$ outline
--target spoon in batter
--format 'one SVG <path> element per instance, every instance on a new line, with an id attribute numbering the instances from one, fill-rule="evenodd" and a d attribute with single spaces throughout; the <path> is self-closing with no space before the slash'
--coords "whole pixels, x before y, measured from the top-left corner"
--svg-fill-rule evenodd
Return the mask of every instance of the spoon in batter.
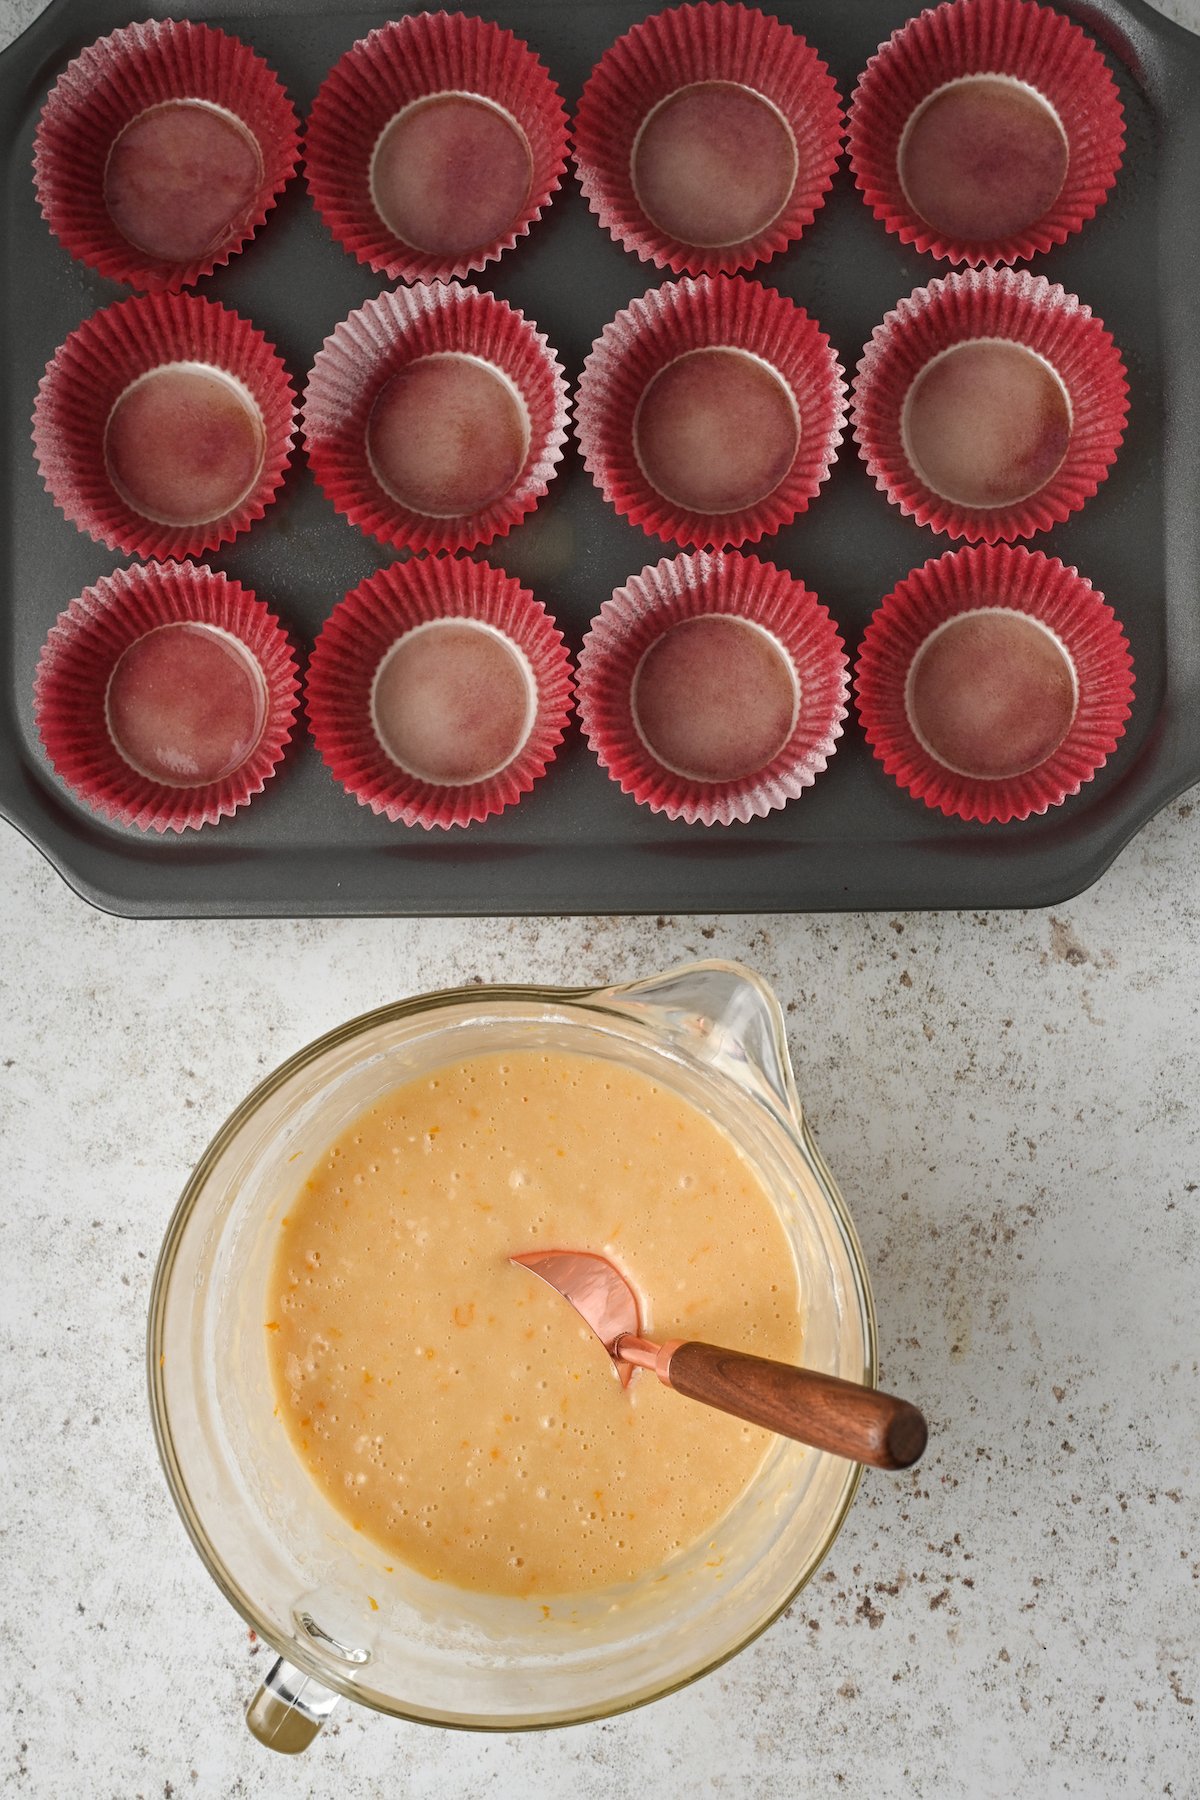
<path id="1" fill-rule="evenodd" d="M 884 1469 L 903 1469 L 915 1463 L 926 1448 L 927 1426 L 923 1414 L 913 1404 L 871 1388 L 825 1374 L 697 1341 L 670 1340 L 659 1345 L 642 1337 L 638 1298 L 627 1280 L 606 1257 L 590 1252 L 542 1251 L 512 1255 L 510 1262 L 525 1267 L 564 1297 L 576 1310 L 611 1355 L 622 1383 L 627 1386 L 635 1367 L 654 1371 L 665 1386 L 693 1399 L 829 1453 Z"/>

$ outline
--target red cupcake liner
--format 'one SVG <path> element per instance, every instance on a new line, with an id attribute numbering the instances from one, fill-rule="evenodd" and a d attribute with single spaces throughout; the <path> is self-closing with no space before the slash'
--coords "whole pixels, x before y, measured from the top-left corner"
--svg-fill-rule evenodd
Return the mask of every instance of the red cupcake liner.
<path id="1" fill-rule="evenodd" d="M 865 632 L 855 672 L 856 704 L 868 741 L 889 776 L 926 806 L 963 820 L 1003 823 L 1043 813 L 1075 793 L 1096 774 L 1116 748 L 1130 714 L 1134 688 L 1133 664 L 1122 626 L 1101 595 L 1076 569 L 1020 546 L 996 545 L 958 549 L 913 570 L 883 601 Z M 983 610 L 1011 611 L 1035 620 L 1050 631 L 1074 667 L 1078 695 L 1074 717 L 1063 742 L 1042 762 L 1024 774 L 986 779 L 953 772 L 931 754 L 912 727 L 907 704 L 908 679 L 917 653 L 933 632 L 950 618 Z"/>
<path id="2" fill-rule="evenodd" d="M 678 273 L 736 272 L 773 257 L 800 238 L 825 202 L 840 155 L 845 123 L 840 95 L 824 62 L 802 36 L 773 18 L 743 5 L 704 2 L 655 15 L 634 26 L 607 51 L 585 84 L 574 126 L 573 154 L 582 191 L 602 226 L 619 242 L 643 259 Z M 705 82 L 736 83 L 767 99 L 787 122 L 795 145 L 798 171 L 785 207 L 765 230 L 739 243 L 712 248 L 693 245 L 664 233 L 646 214 L 633 186 L 632 159 L 639 132 L 653 108 L 680 89 Z"/>
<path id="3" fill-rule="evenodd" d="M 949 0 L 909 21 L 870 59 L 852 97 L 849 115 L 850 160 L 856 183 L 877 218 L 903 242 L 952 263 L 1007 264 L 1043 253 L 1081 229 L 1102 205 L 1115 182 L 1124 147 L 1123 109 L 1115 81 L 1096 43 L 1070 18 L 1028 0 Z M 901 184 L 898 161 L 902 137 L 909 120 L 934 91 L 961 78 L 981 74 L 1007 75 L 1035 90 L 1054 109 L 1068 142 L 1068 166 L 1062 189 L 1049 209 L 1028 228 L 1004 237 L 963 241 L 939 232 L 914 211 Z"/>
<path id="4" fill-rule="evenodd" d="M 811 786 L 834 752 L 848 708 L 849 666 L 837 625 L 815 595 L 790 574 L 747 554 L 700 552 L 649 565 L 614 593 L 591 624 L 579 659 L 578 704 L 584 735 L 601 765 L 622 790 L 654 812 L 702 825 L 741 823 L 780 808 Z M 791 736 L 776 756 L 759 771 L 727 781 L 695 780 L 668 768 L 654 756 L 639 733 L 632 702 L 633 683 L 646 652 L 672 627 L 683 621 L 713 615 L 730 616 L 763 628 L 792 665 L 799 687 L 799 711 Z"/>
<path id="5" fill-rule="evenodd" d="M 251 48 L 217 28 L 190 21 L 166 19 L 133 24 L 92 43 L 63 72 L 44 105 L 36 134 L 34 164 L 37 198 L 49 226 L 70 254 L 109 278 L 141 289 L 177 291 L 196 283 L 241 250 L 259 230 L 296 169 L 299 158 L 299 120 L 277 76 Z M 263 174 L 256 194 L 219 244 L 194 261 L 176 262 L 153 258 L 119 233 L 105 205 L 104 183 L 109 154 L 121 131 L 148 110 L 173 100 L 203 101 L 237 118 L 258 144 Z"/>
<path id="6" fill-rule="evenodd" d="M 124 300 L 94 315 L 74 331 L 55 352 L 40 382 L 33 418 L 33 440 L 39 471 L 52 499 L 70 522 L 108 548 L 145 557 L 198 555 L 231 540 L 261 518 L 281 487 L 290 458 L 296 419 L 294 390 L 275 347 L 245 319 L 213 302 L 193 295 L 158 294 Z M 178 363 L 196 364 L 232 379 L 257 410 L 263 431 L 263 457 L 255 484 L 239 503 L 217 519 L 198 525 L 163 525 L 139 513 L 114 485 L 106 461 L 106 433 L 115 402 L 135 382 L 150 371 Z"/>
<path id="7" fill-rule="evenodd" d="M 161 833 L 198 828 L 233 814 L 261 791 L 283 757 L 298 707 L 298 668 L 285 629 L 262 601 L 239 583 L 202 565 L 187 562 L 136 564 L 103 578 L 73 601 L 59 617 L 43 646 L 34 681 L 34 718 L 48 761 L 76 798 L 93 811 L 120 824 Z M 265 716 L 259 740 L 241 766 L 220 780 L 197 786 L 171 786 L 140 773 L 118 750 L 110 732 L 107 710 L 108 689 L 115 667 L 130 646 L 161 627 L 181 623 L 205 625 L 235 639 L 259 667 L 265 687 Z"/>
<path id="8" fill-rule="evenodd" d="M 308 378 L 302 412 L 305 448 L 316 480 L 337 510 L 354 524 L 386 544 L 418 550 L 451 550 L 485 545 L 506 534 L 538 505 L 557 469 L 567 437 L 568 399 L 563 369 L 550 345 L 534 324 L 504 302 L 468 286 L 418 283 L 412 287 L 382 294 L 348 316 L 325 341 Z M 502 373 L 521 397 L 529 424 L 529 444 L 519 477 L 502 496 L 474 514 L 448 518 L 414 512 L 401 504 L 380 484 L 367 451 L 367 425 L 382 387 L 417 360 L 450 352 L 471 357 Z"/>
<path id="9" fill-rule="evenodd" d="M 517 803 L 547 771 L 563 738 L 572 706 L 573 683 L 564 639 L 544 607 L 515 579 L 489 565 L 463 557 L 440 555 L 391 564 L 367 578 L 337 604 L 315 642 L 305 682 L 305 703 L 313 741 L 332 775 L 359 803 L 395 822 L 429 828 L 467 826 Z M 371 718 L 374 682 L 384 658 L 398 640 L 417 627 L 441 620 L 467 620 L 488 626 L 520 654 L 535 686 L 534 722 L 522 747 L 504 768 L 483 780 L 455 785 L 436 783 L 406 772 L 385 750 Z"/>
<path id="10" fill-rule="evenodd" d="M 827 336 L 805 310 L 778 293 L 739 277 L 687 277 L 648 292 L 611 320 L 587 357 L 577 391 L 575 427 L 586 468 L 616 511 L 658 538 L 700 548 L 738 547 L 772 534 L 806 510 L 829 475 L 842 438 L 846 409 L 845 374 Z M 649 483 L 635 454 L 634 429 L 639 404 L 649 384 L 662 370 L 690 351 L 709 348 L 741 349 L 767 364 L 790 391 L 799 419 L 799 445 L 791 468 L 772 492 L 754 505 L 726 513 L 704 514 L 676 506 Z"/>
<path id="11" fill-rule="evenodd" d="M 992 542 L 1028 537 L 1067 519 L 1097 492 L 1118 455 L 1128 412 L 1127 372 L 1110 332 L 1076 296 L 1026 271 L 992 269 L 953 273 L 911 293 L 877 326 L 860 362 L 852 390 L 852 429 L 867 469 L 887 498 L 919 523 L 954 537 Z M 949 501 L 927 485 L 912 465 L 904 438 L 905 401 L 918 375 L 937 356 L 954 345 L 981 340 L 1011 341 L 1037 353 L 1057 374 L 1070 400 L 1071 434 L 1064 461 L 1043 486 L 1027 498 L 1002 506 L 974 508 Z"/>
<path id="12" fill-rule="evenodd" d="M 316 208 L 335 239 L 357 259 L 392 279 L 433 280 L 460 277 L 485 268 L 527 234 L 560 185 L 567 161 L 567 118 L 559 90 L 542 63 L 523 41 L 495 24 L 459 13 L 426 12 L 387 23 L 353 45 L 327 75 L 318 92 L 308 122 L 304 149 L 306 179 Z M 418 101 L 447 93 L 489 100 L 522 130 L 533 162 L 528 200 L 509 230 L 490 241 L 462 252 L 432 253 L 410 246 L 390 230 L 376 208 L 371 191 L 371 161 L 384 130 L 403 109 Z"/>

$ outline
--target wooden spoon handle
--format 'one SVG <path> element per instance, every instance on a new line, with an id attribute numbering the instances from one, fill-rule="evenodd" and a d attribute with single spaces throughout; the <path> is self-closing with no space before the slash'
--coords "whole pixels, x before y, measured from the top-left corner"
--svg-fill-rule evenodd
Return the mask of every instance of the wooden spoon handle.
<path id="1" fill-rule="evenodd" d="M 886 1469 L 906 1468 L 916 1462 L 926 1447 L 927 1425 L 922 1413 L 910 1403 L 877 1390 L 808 1369 L 799 1368 L 693 1340 L 673 1347 L 665 1374 L 667 1384 L 685 1396 L 835 1455 Z"/>

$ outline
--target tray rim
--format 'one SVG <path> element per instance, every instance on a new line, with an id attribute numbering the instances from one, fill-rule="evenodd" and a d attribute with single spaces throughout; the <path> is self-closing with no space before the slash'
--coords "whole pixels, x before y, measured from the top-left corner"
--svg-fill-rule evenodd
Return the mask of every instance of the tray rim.
<path id="1" fill-rule="evenodd" d="M 1022 892 L 1016 897 L 988 895 L 986 874 L 1003 850 L 1002 834 L 921 843 L 922 867 L 944 853 L 945 896 L 934 902 L 904 890 L 929 883 L 897 881 L 883 899 L 854 893 L 854 881 L 809 869 L 809 891 L 790 905 L 785 890 L 797 855 L 817 856 L 819 848 L 772 843 L 764 854 L 741 859 L 738 894 L 726 903 L 695 891 L 695 874 L 704 846 L 692 839 L 646 847 L 636 894 L 617 895 L 607 845 L 571 844 L 564 893 L 562 844 L 481 857 L 479 865 L 521 857 L 534 867 L 526 904 L 499 912 L 485 892 L 465 893 L 456 873 L 464 860 L 460 843 L 432 846 L 421 862 L 446 869 L 415 905 L 406 905 L 400 880 L 387 905 L 354 891 L 357 864 L 373 868 L 388 851 L 375 843 L 339 857 L 340 877 L 315 897 L 292 888 L 290 864 L 304 855 L 258 850 L 247 863 L 277 870 L 272 893 L 245 896 L 196 893 L 187 878 L 204 856 L 179 856 L 169 868 L 170 892 L 146 896 L 138 881 L 138 839 L 110 834 L 89 846 L 70 804 L 28 753 L 15 720 L 7 681 L 0 710 L 0 816 L 36 848 L 78 896 L 102 912 L 129 918 L 447 916 L 470 917 L 701 914 L 1040 908 L 1068 901 L 1094 883 L 1149 820 L 1200 779 L 1200 646 L 1195 615 L 1200 599 L 1200 448 L 1200 359 L 1184 280 L 1170 280 L 1172 269 L 1200 266 L 1200 210 L 1176 208 L 1179 230 L 1157 233 L 1156 287 L 1162 335 L 1164 390 L 1176 402 L 1166 408 L 1162 445 L 1166 637 L 1165 688 L 1155 727 L 1137 755 L 1082 826 L 1022 844 Z M 1200 191 L 1200 110 L 1186 105 L 1200 78 L 1200 36 L 1137 0 L 1050 0 L 1093 33 L 1127 69 L 1140 35 L 1157 41 L 1165 75 L 1152 85 L 1130 70 L 1173 125 L 1161 141 L 1162 183 L 1186 196 Z M 81 0 L 53 0 L 0 55 L 0 117 L 14 122 L 1 141 L 7 149 L 15 137 L 17 113 L 11 102 L 40 70 L 52 76 Z M 327 14 L 322 0 L 219 0 L 213 5 L 174 4 L 153 10 L 160 15 L 211 19 Z M 1192 658 L 1173 654 L 1174 626 L 1192 626 Z M 740 840 L 729 832 L 715 860 L 735 858 Z M 347 16 L 383 18 L 374 8 L 345 8 Z M 604 0 L 571 0 L 571 6 L 589 10 Z M 11 442 L 0 446 L 0 458 L 19 450 Z M 549 7 L 563 0 L 524 0 Z"/>

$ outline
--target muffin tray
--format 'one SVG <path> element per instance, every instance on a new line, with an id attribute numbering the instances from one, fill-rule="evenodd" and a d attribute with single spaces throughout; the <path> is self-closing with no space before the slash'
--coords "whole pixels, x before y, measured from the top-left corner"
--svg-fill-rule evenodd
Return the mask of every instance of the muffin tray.
<path id="1" fill-rule="evenodd" d="M 43 637 L 68 601 L 123 561 L 66 524 L 44 491 L 32 458 L 29 421 L 39 377 L 54 349 L 86 316 L 128 293 L 70 259 L 39 217 L 30 166 L 37 115 L 54 78 L 83 46 L 131 18 L 103 0 L 57 0 L 0 60 L 5 255 L 0 270 L 0 582 L 0 810 L 91 903 L 127 916 L 506 914 L 1036 906 L 1058 902 L 1092 883 L 1147 818 L 1200 776 L 1200 328 L 1194 294 L 1200 259 L 1200 42 L 1135 0 L 1061 4 L 1104 45 L 1125 105 L 1127 150 L 1115 191 L 1084 231 L 1030 266 L 1086 301 L 1112 331 L 1129 369 L 1131 411 L 1125 443 L 1102 490 L 1067 523 L 1028 542 L 1078 568 L 1112 603 L 1130 639 L 1138 687 L 1128 731 L 1106 769 L 1067 804 L 1018 825 L 972 826 L 928 811 L 894 786 L 871 755 L 853 713 L 828 769 L 800 798 L 767 818 L 719 829 L 671 822 L 635 805 L 604 775 L 574 727 L 547 776 L 515 809 L 466 830 L 431 833 L 378 819 L 337 788 L 301 731 L 276 777 L 250 808 L 210 829 L 162 838 L 106 825 L 78 806 L 48 768 L 32 723 L 32 676 Z M 876 605 L 907 572 L 955 545 L 904 517 L 876 491 L 848 434 L 828 485 L 798 522 L 753 550 L 795 574 L 830 608 L 853 657 Z M 276 344 L 299 384 L 335 323 L 387 285 L 332 242 L 298 178 L 251 246 L 195 290 L 246 315 Z M 602 232 L 570 175 L 531 235 L 473 280 L 521 308 L 549 337 L 574 383 L 594 339 L 618 310 L 665 278 Z M 750 275 L 794 297 L 821 321 L 850 377 L 872 330 L 900 298 L 948 268 L 901 245 L 869 213 L 843 160 L 827 203 L 797 245 Z M 481 555 L 519 578 L 555 615 L 574 649 L 613 587 L 679 549 L 646 536 L 607 507 L 572 445 L 546 499 L 528 520 Z M 257 591 L 306 649 L 337 599 L 394 555 L 335 515 L 298 454 L 278 502 L 249 533 L 206 560 Z M 230 6 L 161 9 L 210 21 L 253 45 L 277 71 L 303 114 L 328 68 L 355 40 L 390 16 L 285 0 L 231 0 Z M 464 7 L 510 27 L 542 56 L 571 108 L 604 48 L 653 7 L 610 0 L 518 0 Z M 845 101 L 869 56 L 914 9 L 899 0 L 776 0 L 765 8 L 803 32 L 829 65 Z"/>

